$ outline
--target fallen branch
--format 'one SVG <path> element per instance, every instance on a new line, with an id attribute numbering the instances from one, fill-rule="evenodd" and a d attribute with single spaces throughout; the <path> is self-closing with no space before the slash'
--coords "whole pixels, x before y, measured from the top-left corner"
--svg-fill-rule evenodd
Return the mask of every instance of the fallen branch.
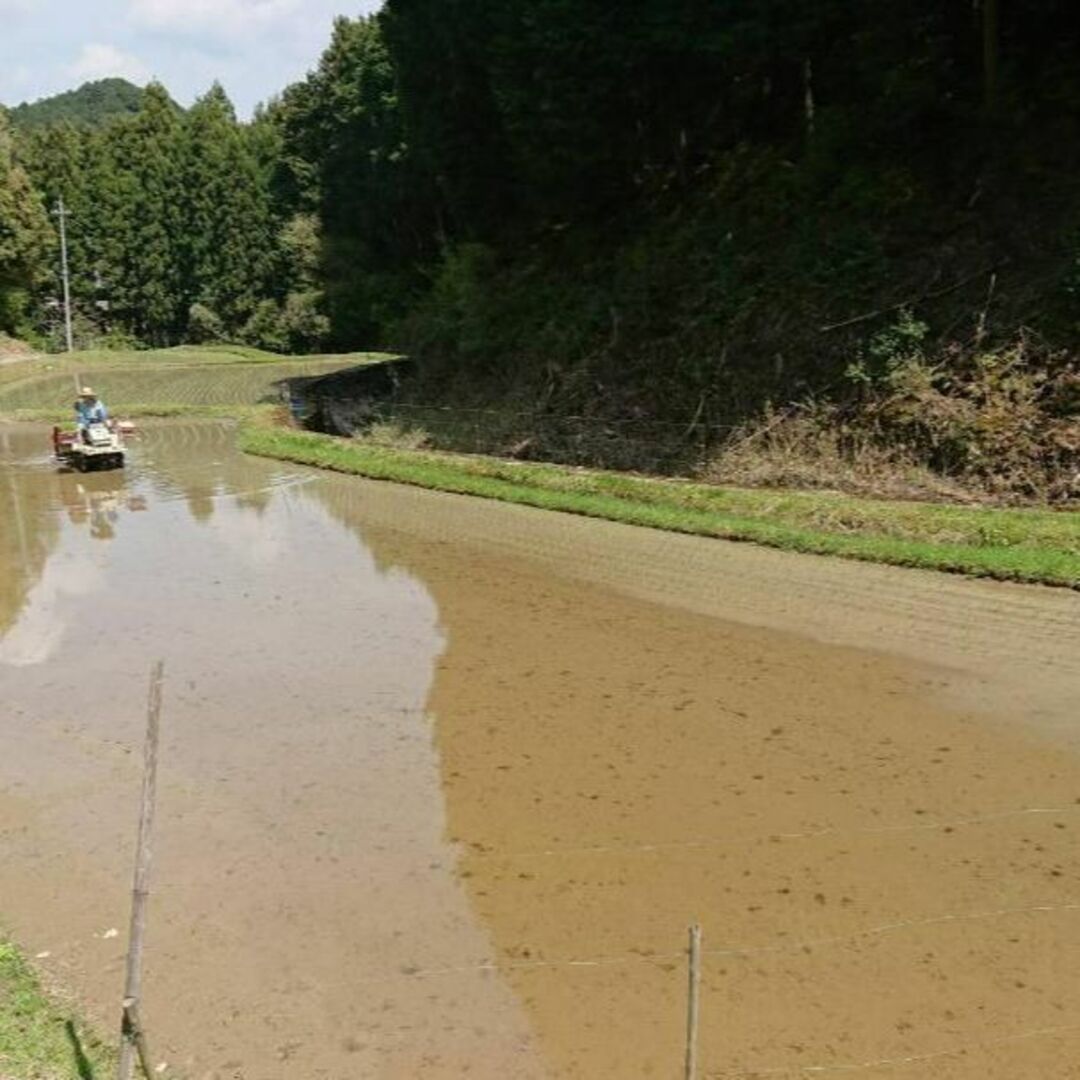
<path id="1" fill-rule="evenodd" d="M 1006 260 L 981 270 L 941 289 L 925 293 L 915 298 L 910 298 L 892 305 L 838 322 L 819 327 L 819 333 L 825 333 L 875 319 L 890 313 L 913 306 L 919 303 L 946 295 L 957 290 L 989 273 L 996 275 L 996 271 L 1008 261 Z"/>

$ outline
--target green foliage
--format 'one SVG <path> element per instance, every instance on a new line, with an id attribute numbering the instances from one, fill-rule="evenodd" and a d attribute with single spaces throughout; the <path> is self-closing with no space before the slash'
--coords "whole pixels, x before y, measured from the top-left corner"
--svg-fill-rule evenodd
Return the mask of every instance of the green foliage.
<path id="1" fill-rule="evenodd" d="M 881 370 L 893 371 L 900 365 L 918 362 L 922 359 L 924 342 L 929 328 L 927 324 L 915 318 L 911 311 L 902 309 L 896 322 L 873 335 L 868 346 L 868 354 Z"/>
<path id="2" fill-rule="evenodd" d="M 496 270 L 496 257 L 491 247 L 478 243 L 466 243 L 448 249 L 436 274 L 427 304 L 430 315 L 425 324 L 426 340 L 417 344 L 426 351 L 453 351 L 463 359 L 485 353 L 490 343 L 489 335 L 494 326 L 487 300 L 494 286 Z"/>
<path id="3" fill-rule="evenodd" d="M 150 343 L 171 343 L 193 332 L 198 339 L 238 334 L 261 300 L 291 287 L 290 253 L 282 253 L 273 214 L 268 164 L 257 155 L 275 152 L 276 142 L 257 139 L 239 124 L 221 88 L 216 86 L 185 115 L 178 110 L 162 87 L 154 83 L 140 94 L 140 111 L 97 130 L 59 122 L 30 132 L 22 137 L 22 152 L 46 208 L 54 208 L 61 196 L 70 212 L 68 233 L 74 307 L 77 321 L 88 330 L 84 342 L 119 333 Z M 56 324 L 49 309 L 38 309 L 40 331 L 49 337 Z M 194 309 L 200 318 L 209 309 L 221 323 L 219 328 L 202 320 L 189 330 L 188 321 Z M 302 273 L 305 288 L 312 288 L 309 266 Z"/>
<path id="4" fill-rule="evenodd" d="M 165 90 L 156 83 L 148 86 L 141 111 L 128 122 L 112 125 L 104 132 L 108 154 L 106 181 L 102 195 L 102 235 L 108 235 L 116 257 L 108 266 L 109 292 L 114 311 L 140 339 L 159 345 L 177 340 L 182 333 L 188 305 L 184 303 L 183 274 L 185 247 L 184 219 L 183 132 L 182 120 Z"/>
<path id="5" fill-rule="evenodd" d="M 322 311 L 323 296 L 317 291 L 290 292 L 280 304 L 271 300 L 260 301 L 252 315 L 240 332 L 241 339 L 252 346 L 276 352 L 302 353 L 318 350 L 330 334 L 330 321 Z"/>
<path id="6" fill-rule="evenodd" d="M 853 382 L 870 385 L 883 378 L 892 376 L 902 369 L 911 370 L 922 366 L 924 357 L 924 342 L 929 329 L 927 324 L 916 319 L 911 311 L 905 308 L 900 311 L 896 321 L 872 335 L 862 355 L 848 367 L 846 374 Z"/>
<path id="7" fill-rule="evenodd" d="M 331 328 L 329 318 L 322 312 L 323 296 L 316 290 L 288 293 L 281 312 L 281 325 L 288 351 L 298 353 L 316 351 L 321 348 L 330 335 Z"/>
<path id="8" fill-rule="evenodd" d="M 18 333 L 25 337 L 29 336 L 25 329 L 27 323 L 30 306 L 30 298 L 27 290 L 16 287 L 0 285 L 0 332 L 7 333 Z"/>
<path id="9" fill-rule="evenodd" d="M 517 180 L 489 69 L 490 48 L 494 31 L 490 2 L 445 4 L 435 0 L 407 0 L 385 5 L 380 19 L 396 74 L 396 83 L 401 95 L 401 115 L 419 166 L 432 182 L 429 196 L 435 202 L 439 232 L 467 241 L 490 235 L 515 212 Z"/>
<path id="10" fill-rule="evenodd" d="M 191 305 L 188 314 L 188 340 L 196 344 L 220 342 L 224 336 L 224 324 L 219 315 L 205 304 L 197 302 Z"/>
<path id="11" fill-rule="evenodd" d="M 77 89 L 42 99 L 33 103 L 24 103 L 10 110 L 13 123 L 21 129 L 28 130 L 45 128 L 58 124 L 73 124 L 81 126 L 99 126 L 113 119 L 136 114 L 143 104 L 144 90 L 121 78 L 107 78 L 86 83 Z"/>
<path id="12" fill-rule="evenodd" d="M 52 241 L 51 226 L 26 173 L 16 158 L 15 150 L 4 111 L 0 108 L 0 331 L 13 332 L 22 325 L 31 292 L 46 280 Z"/>
<path id="13" fill-rule="evenodd" d="M 278 304 L 268 298 L 258 303 L 240 333 L 240 337 L 243 342 L 257 348 L 273 352 L 284 352 L 286 348 L 286 335 L 282 325 L 281 310 Z"/>
<path id="14" fill-rule="evenodd" d="M 298 278 L 294 271 L 292 287 L 308 287 L 314 238 L 318 237 L 319 271 L 335 342 L 370 341 L 405 306 L 409 298 L 408 278 L 431 243 L 433 216 L 405 135 L 394 67 L 376 19 L 336 20 L 332 39 L 316 70 L 304 82 L 288 88 L 276 110 L 283 136 L 283 155 L 278 183 L 294 213 L 304 215 L 318 209 L 319 230 L 303 224 L 304 217 L 294 218 L 283 241 L 304 269 Z"/>
<path id="15" fill-rule="evenodd" d="M 267 294 L 274 253 L 269 207 L 256 160 L 238 126 L 233 110 L 223 90 L 216 84 L 186 115 L 182 139 L 182 203 L 180 229 L 181 290 L 187 301 L 208 307 L 219 316 L 227 333 L 240 328 Z"/>
<path id="16" fill-rule="evenodd" d="M 321 222 L 317 214 L 300 212 L 293 215 L 281 228 L 278 241 L 282 262 L 281 280 L 290 288 L 313 289 L 318 281 L 322 250 Z"/>

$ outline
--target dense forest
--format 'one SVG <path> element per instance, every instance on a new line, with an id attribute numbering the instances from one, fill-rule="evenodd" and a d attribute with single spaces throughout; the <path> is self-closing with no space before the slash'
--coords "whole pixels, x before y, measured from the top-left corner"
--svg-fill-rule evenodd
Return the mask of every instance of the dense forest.
<path id="1" fill-rule="evenodd" d="M 85 83 L 79 88 L 31 103 L 25 102 L 9 110 L 10 119 L 13 126 L 24 129 L 67 123 L 78 125 L 98 126 L 114 118 L 137 113 L 142 105 L 144 90 L 121 78 L 107 78 Z"/>
<path id="2" fill-rule="evenodd" d="M 787 0 L 471 0 L 388 0 L 378 17 L 338 20 L 317 69 L 241 124 L 218 86 L 182 112 L 159 85 L 147 88 L 135 113 L 90 126 L 77 118 L 0 130 L 0 327 L 40 341 L 56 341 L 56 239 L 49 212 L 62 195 L 68 208 L 79 339 L 153 344 L 226 338 L 286 351 L 391 345 L 422 361 L 416 396 L 652 425 L 642 446 L 670 427 L 705 442 L 778 403 L 813 400 L 825 410 L 874 402 L 874 432 L 915 449 L 937 469 L 970 471 L 1024 434 L 1023 468 L 1006 483 L 1022 490 L 1052 487 L 1080 451 L 1072 354 L 1080 325 L 1080 27 L 1067 0 L 912 0 L 890 7 L 864 0 L 795 4 Z M 933 429 L 925 417 L 939 407 L 952 418 Z M 993 429 L 972 452 L 972 430 Z M 614 428 L 625 452 L 631 427 Z M 1023 412 L 1022 434 L 1005 422 Z"/>

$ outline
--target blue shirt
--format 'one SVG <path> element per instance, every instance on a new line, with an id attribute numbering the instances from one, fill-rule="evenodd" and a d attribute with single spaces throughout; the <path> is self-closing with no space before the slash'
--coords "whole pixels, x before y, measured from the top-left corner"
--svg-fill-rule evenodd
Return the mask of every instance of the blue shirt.
<path id="1" fill-rule="evenodd" d="M 101 423 L 107 420 L 108 414 L 104 405 L 99 399 L 89 403 L 81 399 L 76 404 L 76 411 L 79 427 L 86 427 L 94 423 Z"/>

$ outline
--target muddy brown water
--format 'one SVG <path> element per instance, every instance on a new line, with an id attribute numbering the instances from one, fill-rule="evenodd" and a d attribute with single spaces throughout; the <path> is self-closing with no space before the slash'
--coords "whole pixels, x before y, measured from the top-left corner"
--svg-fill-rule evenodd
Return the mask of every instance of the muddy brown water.
<path id="1" fill-rule="evenodd" d="M 144 1014 L 158 1060 L 192 1078 L 681 1077 L 687 924 L 704 926 L 702 1075 L 712 1077 L 1058 1078 L 1080 1076 L 1080 596 L 774 553 L 338 477 L 237 455 L 227 425 L 173 423 L 147 427 L 124 474 L 57 475 L 41 427 L 0 427 L 0 920 L 52 982 L 110 1031 L 120 997 L 147 671 L 158 656 L 169 666 Z"/>

